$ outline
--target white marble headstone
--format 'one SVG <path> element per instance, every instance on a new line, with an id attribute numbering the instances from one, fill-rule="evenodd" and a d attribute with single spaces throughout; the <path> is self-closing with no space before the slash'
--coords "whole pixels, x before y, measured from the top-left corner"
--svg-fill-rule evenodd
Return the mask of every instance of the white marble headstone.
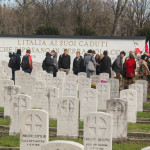
<path id="1" fill-rule="evenodd" d="M 48 87 L 45 89 L 45 93 L 44 91 L 45 95 L 42 103 L 42 106 L 43 104 L 42 109 L 48 112 L 49 114 L 49 118 L 53 119 L 57 119 L 57 115 L 59 100 L 58 101 L 59 95 L 59 89 L 55 87 Z"/>
<path id="2" fill-rule="evenodd" d="M 45 85 L 48 87 L 51 86 L 59 88 L 59 97 L 62 97 L 63 95 L 63 91 L 64 79 L 60 77 L 55 77 L 50 80 L 50 84 Z"/>
<path id="3" fill-rule="evenodd" d="M 96 83 L 100 83 L 99 79 L 99 75 L 93 75 L 89 78 L 91 78 L 91 82 L 92 84 L 94 83 L 98 84 Z"/>
<path id="4" fill-rule="evenodd" d="M 63 97 L 59 99 L 58 115 L 57 120 L 57 136 L 65 137 L 69 137 L 78 138 L 78 124 L 79 108 L 79 100 L 73 97 Z"/>
<path id="5" fill-rule="evenodd" d="M 44 75 L 44 80 L 48 86 L 48 83 L 50 85 L 51 78 L 52 80 L 53 78 L 53 74 L 47 73 Z"/>
<path id="6" fill-rule="evenodd" d="M 97 95 L 98 93 L 96 89 L 88 88 L 90 89 L 83 89 L 79 91 L 80 95 L 79 93 L 80 97 L 79 96 L 80 101 L 80 120 L 83 120 L 84 116 L 85 115 L 93 112 L 97 112 L 97 100 L 98 96 Z"/>
<path id="7" fill-rule="evenodd" d="M 96 112 L 98 113 L 92 113 L 85 116 L 84 117 L 84 146 L 85 150 L 112 150 L 112 124 L 113 124 L 112 120 L 112 116 L 109 114 L 101 112 Z"/>
<path id="8" fill-rule="evenodd" d="M 36 80 L 36 77 L 33 76 L 27 73 L 24 73 L 22 83 L 23 81 L 23 86 L 21 88 L 21 92 L 27 95 L 31 96 L 32 95 L 32 91 L 34 84 Z"/>
<path id="9" fill-rule="evenodd" d="M 24 81 L 25 83 L 24 79 L 24 75 L 27 73 L 24 73 L 21 69 L 20 71 L 16 71 L 15 74 L 15 85 L 22 87 L 24 86 Z M 22 90 L 23 90 L 23 89 L 22 88 Z"/>
<path id="10" fill-rule="evenodd" d="M 10 106 L 11 107 L 10 103 L 11 105 L 12 96 L 14 96 L 18 94 L 20 94 L 20 87 L 15 85 L 11 86 L 9 86 L 5 87 L 4 92 L 5 93 L 4 96 L 4 117 L 10 117 L 10 108 L 11 110 Z"/>
<path id="11" fill-rule="evenodd" d="M 137 111 L 139 112 L 143 112 L 143 85 L 139 84 L 131 84 L 130 86 L 129 84 L 129 89 L 132 89 L 137 91 Z"/>
<path id="12" fill-rule="evenodd" d="M 20 113 L 23 111 L 27 109 L 31 109 L 31 97 L 26 95 L 21 94 L 17 94 L 19 95 L 12 96 L 12 98 L 10 106 L 10 114 L 11 122 L 10 126 L 9 135 L 15 135 L 20 133 Z"/>
<path id="13" fill-rule="evenodd" d="M 64 97 L 69 96 L 77 98 L 78 96 L 78 84 L 75 82 L 65 82 L 63 88 L 64 86 L 63 91 L 63 96 L 66 96 Z"/>
<path id="14" fill-rule="evenodd" d="M 64 78 L 65 80 L 66 74 L 66 73 L 62 71 L 58 71 L 60 72 L 57 72 L 57 77 L 62 78 Z"/>
<path id="15" fill-rule="evenodd" d="M 10 80 L 0 80 L 0 107 L 4 107 L 4 89 L 5 87 L 14 85 L 14 81 Z"/>
<path id="16" fill-rule="evenodd" d="M 69 74 L 67 75 L 65 80 L 67 81 L 65 82 L 77 82 L 77 75 L 71 74 Z"/>
<path id="17" fill-rule="evenodd" d="M 20 122 L 20 150 L 41 150 L 41 146 L 49 141 L 49 120 L 48 113 L 43 110 L 34 109 L 30 109 L 26 110 L 21 113 Z"/>
<path id="18" fill-rule="evenodd" d="M 85 77 L 88 75 L 84 72 L 80 72 L 79 74 L 78 72 L 78 78 L 82 77 L 80 78 Z"/>
<path id="19" fill-rule="evenodd" d="M 130 89 L 125 89 L 127 90 L 122 90 L 120 93 L 120 98 L 128 102 L 127 108 L 128 114 L 128 122 L 135 123 L 136 123 L 137 117 L 137 91 Z"/>
<path id="20" fill-rule="evenodd" d="M 82 77 L 84 78 L 79 78 L 78 80 L 78 84 L 79 90 L 85 88 L 91 88 L 91 79 L 90 78 Z"/>
<path id="21" fill-rule="evenodd" d="M 148 147 L 146 147 L 140 150 L 150 150 L 150 146 Z"/>
<path id="22" fill-rule="evenodd" d="M 41 150 L 84 150 L 84 146 L 78 143 L 70 141 L 66 141 L 62 140 L 64 141 L 53 141 L 48 143 L 41 146 Z"/>
<path id="23" fill-rule="evenodd" d="M 107 73 L 102 73 L 98 76 L 100 76 L 99 79 L 100 77 L 100 81 L 103 81 L 101 80 L 106 81 L 109 79 L 109 74 Z"/>
<path id="24" fill-rule="evenodd" d="M 98 101 L 97 106 L 98 104 L 97 108 L 98 106 L 98 110 L 106 110 L 106 101 L 110 99 L 110 84 L 108 83 L 98 83 L 97 85 L 96 83 L 96 88 L 98 92 Z"/>
<path id="25" fill-rule="evenodd" d="M 111 78 L 106 81 L 110 84 L 110 97 L 111 99 L 115 98 L 119 98 L 119 80 L 114 78 Z"/>
<path id="26" fill-rule="evenodd" d="M 45 86 L 45 82 L 43 81 L 35 81 L 33 86 L 32 87 L 32 95 L 31 93 L 32 100 L 31 104 L 32 108 L 42 108 L 42 102 L 44 98 L 44 92 L 46 87 Z"/>
<path id="27" fill-rule="evenodd" d="M 107 103 L 107 113 L 111 114 L 113 119 L 113 136 L 111 136 L 115 139 L 121 140 L 123 139 L 127 139 L 127 101 L 119 99 L 110 99 L 112 100 L 108 100 Z"/>
<path id="28" fill-rule="evenodd" d="M 135 84 L 142 84 L 143 86 L 143 98 L 144 102 L 147 102 L 147 96 L 148 82 L 145 80 L 137 80 L 136 79 Z"/>

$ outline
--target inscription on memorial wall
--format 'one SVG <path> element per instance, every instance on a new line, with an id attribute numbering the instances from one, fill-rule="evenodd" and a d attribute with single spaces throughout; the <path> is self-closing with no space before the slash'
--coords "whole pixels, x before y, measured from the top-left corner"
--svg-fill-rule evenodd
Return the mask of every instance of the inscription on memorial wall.
<path id="1" fill-rule="evenodd" d="M 106 50 L 108 51 L 110 57 L 111 57 L 113 61 L 119 53 L 123 50 L 127 52 L 131 51 L 132 49 L 134 52 L 135 48 L 133 42 L 133 40 L 121 39 L 81 39 L 53 38 L 26 38 L 20 37 L 22 38 L 14 37 L 0 37 L 0 52 L 2 56 L 1 60 L 6 60 L 6 57 L 8 57 L 8 52 L 15 52 L 18 50 L 16 49 L 21 49 L 24 55 L 26 51 L 26 50 L 30 48 L 32 55 L 34 61 L 40 62 L 44 59 L 45 55 L 46 52 L 50 52 L 51 50 L 55 50 L 58 54 L 58 55 L 62 54 L 64 49 L 67 48 L 73 60 L 77 51 L 80 51 L 81 55 L 83 56 L 87 51 L 89 49 L 95 50 L 96 53 L 101 54 Z M 145 41 L 144 39 L 140 39 L 138 40 L 134 40 L 142 51 L 145 46 Z"/>

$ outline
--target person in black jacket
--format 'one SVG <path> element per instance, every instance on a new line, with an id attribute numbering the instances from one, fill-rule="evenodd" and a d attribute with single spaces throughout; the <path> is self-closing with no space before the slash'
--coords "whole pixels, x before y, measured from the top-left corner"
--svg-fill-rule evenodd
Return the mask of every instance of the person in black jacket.
<path id="1" fill-rule="evenodd" d="M 75 75 L 78 75 L 79 72 L 84 72 L 84 61 L 82 57 L 81 55 L 80 57 L 80 52 L 76 52 L 76 57 L 73 62 L 73 71 Z"/>
<path id="2" fill-rule="evenodd" d="M 96 65 L 96 75 L 99 75 L 100 73 L 100 55 L 98 53 L 95 57 Z"/>
<path id="3" fill-rule="evenodd" d="M 16 53 L 9 53 L 10 60 L 12 57 L 16 57 L 16 62 L 14 66 L 12 68 L 12 80 L 14 80 L 14 85 L 15 83 L 15 71 L 16 71 L 20 70 L 21 60 L 21 51 L 19 48 Z"/>
<path id="4" fill-rule="evenodd" d="M 49 52 L 46 53 L 46 57 L 43 62 L 42 67 L 44 71 L 45 69 L 47 73 L 49 73 L 53 74 L 54 72 L 55 66 L 54 62 L 54 58 L 55 52 L 53 51 L 52 50 L 50 54 Z"/>
<path id="5" fill-rule="evenodd" d="M 104 54 L 104 58 L 106 62 L 106 72 L 104 72 L 109 74 L 109 78 L 111 78 L 111 67 L 112 63 L 111 65 L 111 59 L 108 55 L 108 53 L 109 52 L 105 51 L 102 53 Z"/>
<path id="6" fill-rule="evenodd" d="M 66 72 L 67 75 L 70 69 L 71 59 L 69 54 L 68 56 L 68 51 L 66 48 L 64 51 L 64 54 L 60 55 L 58 65 L 58 69 L 59 67 L 60 71 L 62 71 Z"/>

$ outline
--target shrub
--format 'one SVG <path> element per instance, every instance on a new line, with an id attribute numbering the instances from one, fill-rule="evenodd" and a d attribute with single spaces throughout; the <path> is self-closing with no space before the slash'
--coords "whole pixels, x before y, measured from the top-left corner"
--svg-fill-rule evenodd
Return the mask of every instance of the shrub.
<path id="1" fill-rule="evenodd" d="M 74 35 L 80 35 L 84 36 L 85 34 L 85 36 L 92 35 L 96 35 L 96 32 L 91 28 L 89 28 L 85 26 L 78 26 L 80 27 L 76 27 L 74 31 Z"/>
<path id="2" fill-rule="evenodd" d="M 59 35 L 60 33 L 58 28 L 50 25 L 45 25 L 47 26 L 39 26 L 35 31 L 36 35 Z"/>

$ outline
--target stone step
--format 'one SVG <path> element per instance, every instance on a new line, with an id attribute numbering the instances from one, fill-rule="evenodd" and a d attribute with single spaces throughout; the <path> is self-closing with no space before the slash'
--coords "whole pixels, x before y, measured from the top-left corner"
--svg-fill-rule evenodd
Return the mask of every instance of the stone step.
<path id="1" fill-rule="evenodd" d="M 19 150 L 21 148 L 17 147 L 1 147 L 0 145 L 0 150 Z"/>
<path id="2" fill-rule="evenodd" d="M 150 133 L 136 132 L 128 132 L 128 138 L 137 139 L 141 139 L 139 140 L 145 139 L 149 139 L 150 141 Z"/>
<path id="3" fill-rule="evenodd" d="M 148 124 L 150 124 L 150 121 L 137 121 L 137 123 Z"/>
<path id="4" fill-rule="evenodd" d="M 150 109 L 144 109 L 143 112 L 150 112 Z"/>
<path id="5" fill-rule="evenodd" d="M 4 113 L 2 112 L 0 112 L 0 118 L 3 118 L 4 117 Z"/>
<path id="6" fill-rule="evenodd" d="M 135 139 L 133 138 L 138 139 L 142 139 L 140 140 L 145 139 L 150 139 L 150 133 L 135 132 L 129 132 L 128 134 L 128 138 L 132 138 Z M 9 126 L 0 126 L 0 136 L 4 136 L 9 135 Z M 49 130 L 49 136 L 52 137 L 57 137 L 57 128 L 54 127 L 50 127 Z M 79 138 L 83 138 L 83 129 L 79 129 Z"/>
<path id="7" fill-rule="evenodd" d="M 143 143 L 147 142 L 150 143 L 150 139 L 139 139 L 131 138 L 126 139 L 129 141 L 140 142 L 145 142 Z"/>

